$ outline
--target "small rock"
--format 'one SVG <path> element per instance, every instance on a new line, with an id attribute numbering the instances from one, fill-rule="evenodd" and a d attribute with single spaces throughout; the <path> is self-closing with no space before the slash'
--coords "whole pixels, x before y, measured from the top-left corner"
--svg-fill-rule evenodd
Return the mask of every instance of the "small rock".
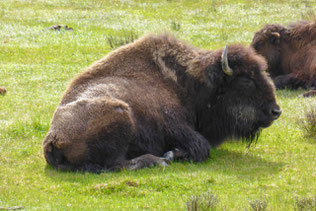
<path id="1" fill-rule="evenodd" d="M 63 28 L 68 31 L 73 31 L 73 28 L 69 27 L 66 25 L 52 25 L 54 26 L 50 26 L 49 29 L 52 30 L 59 31 Z"/>
<path id="2" fill-rule="evenodd" d="M 65 30 L 69 30 L 67 31 L 72 30 L 73 32 L 73 28 L 69 27 L 66 25 L 64 26 Z"/>
<path id="3" fill-rule="evenodd" d="M 50 26 L 49 29 L 52 30 L 60 31 L 60 30 L 62 26 L 60 25 L 52 25 L 54 26 Z"/>
<path id="4" fill-rule="evenodd" d="M 0 87 L 0 95 L 5 95 L 6 91 L 7 90 L 3 87 Z"/>

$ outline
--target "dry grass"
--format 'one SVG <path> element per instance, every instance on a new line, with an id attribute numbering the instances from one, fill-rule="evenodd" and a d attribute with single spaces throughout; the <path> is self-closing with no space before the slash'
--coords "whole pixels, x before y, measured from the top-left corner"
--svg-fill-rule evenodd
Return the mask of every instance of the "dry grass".
<path id="1" fill-rule="evenodd" d="M 312 104 L 312 105 L 308 106 L 310 107 L 306 109 L 305 113 L 305 117 L 303 121 L 303 127 L 307 135 L 307 136 L 313 138 L 316 142 L 316 106 Z"/>
<path id="2" fill-rule="evenodd" d="M 111 49 L 115 49 L 123 45 L 125 45 L 132 42 L 137 39 L 139 35 L 136 33 L 132 31 L 128 31 L 120 34 L 114 35 L 107 35 L 106 37 L 108 44 L 111 48 Z"/>
<path id="3" fill-rule="evenodd" d="M 298 199 L 297 197 L 296 202 L 295 211 L 315 211 L 316 209 L 316 197 L 311 197 L 309 198 L 302 198 Z"/>
<path id="4" fill-rule="evenodd" d="M 205 210 L 211 211 L 216 210 L 217 205 L 218 203 L 218 199 L 216 195 L 209 193 L 205 193 L 205 194 L 197 196 L 192 196 L 190 200 L 186 203 L 187 209 L 187 211 L 207 211 Z"/>
<path id="5" fill-rule="evenodd" d="M 258 200 L 254 200 L 249 203 L 251 208 L 251 210 L 256 211 L 263 211 L 267 210 L 268 202 L 266 200 L 256 199 Z"/>

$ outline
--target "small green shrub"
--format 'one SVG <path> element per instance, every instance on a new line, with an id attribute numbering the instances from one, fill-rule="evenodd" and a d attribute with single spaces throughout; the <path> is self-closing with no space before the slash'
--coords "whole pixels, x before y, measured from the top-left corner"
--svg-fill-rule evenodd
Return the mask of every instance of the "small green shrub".
<path id="1" fill-rule="evenodd" d="M 265 211 L 268 205 L 268 202 L 266 200 L 262 200 L 259 199 L 252 201 L 250 203 L 251 210 L 256 211 Z"/>
<path id="2" fill-rule="evenodd" d="M 316 210 L 316 197 L 312 197 L 308 198 L 302 197 L 304 198 L 296 199 L 295 210 L 298 211 L 303 211 L 307 210 L 309 211 Z"/>
<path id="3" fill-rule="evenodd" d="M 308 107 L 305 112 L 305 117 L 303 121 L 303 127 L 307 134 L 307 136 L 314 138 L 316 141 L 316 107 L 313 105 L 311 105 L 309 109 Z"/>
<path id="4" fill-rule="evenodd" d="M 313 6 L 310 2 L 306 1 L 302 1 L 302 2 L 305 6 L 307 9 L 307 11 L 303 12 L 301 12 L 301 16 L 303 20 L 314 20 L 316 18 L 316 14 L 314 10 Z"/>
<path id="5" fill-rule="evenodd" d="M 216 210 L 216 207 L 218 203 L 218 200 L 216 195 L 209 193 L 205 193 L 205 194 L 197 196 L 192 196 L 190 200 L 186 203 L 187 209 L 187 211 L 197 211 L 212 210 Z"/>
<path id="6" fill-rule="evenodd" d="M 174 21 L 171 21 L 171 29 L 174 31 L 179 31 L 181 27 L 181 24 Z"/>
<path id="7" fill-rule="evenodd" d="M 132 31 L 127 31 L 129 32 L 123 32 L 122 34 L 112 35 L 107 35 L 106 38 L 109 45 L 112 49 L 115 49 L 123 45 L 125 45 L 132 42 L 136 39 L 138 38 L 138 34 Z"/>

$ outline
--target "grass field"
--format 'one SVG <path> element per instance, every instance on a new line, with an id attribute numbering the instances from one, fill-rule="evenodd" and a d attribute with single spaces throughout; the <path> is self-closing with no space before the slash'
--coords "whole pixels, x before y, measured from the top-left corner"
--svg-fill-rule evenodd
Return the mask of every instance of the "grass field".
<path id="1" fill-rule="evenodd" d="M 308 133 L 304 128 L 304 111 L 316 106 L 316 98 L 298 99 L 297 95 L 305 91 L 278 91 L 277 95 L 283 114 L 272 126 L 264 130 L 257 143 L 248 149 L 242 142 L 228 142 L 216 149 L 212 149 L 210 159 L 204 163 L 174 163 L 164 169 L 158 167 L 136 171 L 125 171 L 117 173 L 90 174 L 58 172 L 45 164 L 41 147 L 43 138 L 48 130 L 53 113 L 71 79 L 94 61 L 103 57 L 112 50 L 109 42 L 109 38 L 119 41 L 128 35 L 139 36 L 150 33 L 169 32 L 195 46 L 206 49 L 216 49 L 232 43 L 249 44 L 255 31 L 267 23 L 278 23 L 285 24 L 302 19 L 310 19 L 316 15 L 316 2 L 294 0 L 278 1 L 260 0 L 254 1 L 242 0 L 184 1 L 176 0 L 134 1 L 130 0 L 112 1 L 90 0 L 0 0 L 0 86 L 6 87 L 8 93 L 0 98 L 0 208 L 20 206 L 27 210 L 92 210 L 96 209 L 129 210 L 145 209 L 154 210 L 185 210 L 188 204 L 202 206 L 209 202 L 212 210 L 316 210 L 316 137 Z M 74 31 L 54 31 L 47 28 L 56 24 L 68 25 Z"/>

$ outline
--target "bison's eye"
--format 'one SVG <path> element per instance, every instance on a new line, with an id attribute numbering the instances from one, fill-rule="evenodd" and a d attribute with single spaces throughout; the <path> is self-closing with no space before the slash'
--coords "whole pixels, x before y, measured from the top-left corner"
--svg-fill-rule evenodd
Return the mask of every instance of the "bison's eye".
<path id="1" fill-rule="evenodd" d="M 254 44 L 254 48 L 257 50 L 263 46 L 264 45 L 264 41 L 258 41 Z"/>
<path id="2" fill-rule="evenodd" d="M 238 79 L 237 82 L 237 86 L 238 88 L 248 92 L 250 91 L 250 92 L 255 90 L 256 87 L 254 81 L 251 79 L 243 77 L 242 77 Z"/>

